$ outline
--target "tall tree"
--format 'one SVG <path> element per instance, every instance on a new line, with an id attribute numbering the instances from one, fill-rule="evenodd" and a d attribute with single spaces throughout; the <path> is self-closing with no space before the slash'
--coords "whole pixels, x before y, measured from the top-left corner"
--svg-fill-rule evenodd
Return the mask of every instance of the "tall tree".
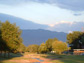
<path id="1" fill-rule="evenodd" d="M 2 55 L 2 42 L 1 31 L 1 26 L 2 24 L 0 20 L 0 51 Z"/>
<path id="2" fill-rule="evenodd" d="M 21 42 L 22 44 L 21 31 L 19 28 L 19 27 L 16 26 L 16 24 L 10 24 L 10 22 L 6 21 L 4 24 L 3 22 L 1 28 L 2 38 L 5 43 L 7 47 L 5 47 L 5 50 L 13 52 L 16 52 L 20 45 Z"/>

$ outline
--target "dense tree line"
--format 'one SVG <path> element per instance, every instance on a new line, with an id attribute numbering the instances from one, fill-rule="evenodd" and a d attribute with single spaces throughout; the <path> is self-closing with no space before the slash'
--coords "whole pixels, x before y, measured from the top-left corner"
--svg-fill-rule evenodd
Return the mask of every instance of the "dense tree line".
<path id="1" fill-rule="evenodd" d="M 52 39 L 48 39 L 45 43 L 43 42 L 40 46 L 38 45 L 29 45 L 27 49 L 27 51 L 31 52 L 35 53 L 33 52 L 40 53 L 48 53 L 52 51 L 53 51 L 58 54 L 60 54 L 65 51 L 69 50 L 68 44 L 64 42 L 60 41 L 56 38 Z"/>

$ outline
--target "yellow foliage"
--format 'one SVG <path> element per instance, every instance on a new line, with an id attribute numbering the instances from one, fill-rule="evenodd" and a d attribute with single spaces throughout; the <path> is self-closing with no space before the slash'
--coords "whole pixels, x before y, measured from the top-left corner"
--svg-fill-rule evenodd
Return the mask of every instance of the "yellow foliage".
<path id="1" fill-rule="evenodd" d="M 61 41 L 55 41 L 55 43 L 54 41 L 52 45 L 53 51 L 56 51 L 56 53 L 61 54 L 63 52 L 68 50 L 69 48 L 67 44 L 68 43 L 65 43 Z"/>

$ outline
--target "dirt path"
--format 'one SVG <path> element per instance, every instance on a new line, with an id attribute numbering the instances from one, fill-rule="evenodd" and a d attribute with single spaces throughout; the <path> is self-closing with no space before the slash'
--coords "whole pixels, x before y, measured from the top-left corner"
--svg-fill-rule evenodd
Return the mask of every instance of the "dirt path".
<path id="1" fill-rule="evenodd" d="M 50 62 L 50 59 L 46 59 L 46 58 L 41 57 L 39 54 L 28 54 L 21 57 L 19 59 L 16 58 L 16 59 L 11 59 L 9 61 L 16 62 L 16 63 L 34 63 L 34 62 L 39 62 L 39 63 L 52 63 L 52 62 Z M 42 61 L 40 61 L 41 59 Z M 37 59 L 37 58 L 39 58 Z M 38 60 L 38 59 L 40 59 Z"/>
<path id="2" fill-rule="evenodd" d="M 29 56 L 32 58 L 37 58 L 42 61 L 38 61 L 41 63 L 51 63 L 50 60 L 51 59 L 47 59 L 40 56 L 42 55 L 36 54 L 30 54 Z"/>

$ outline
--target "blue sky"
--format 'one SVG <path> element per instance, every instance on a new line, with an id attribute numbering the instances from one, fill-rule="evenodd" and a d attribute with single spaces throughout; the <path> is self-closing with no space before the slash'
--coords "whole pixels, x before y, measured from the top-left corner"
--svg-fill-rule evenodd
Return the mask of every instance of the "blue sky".
<path id="1" fill-rule="evenodd" d="M 55 24 L 60 23 L 71 23 L 75 21 L 77 22 L 84 21 L 84 0 L 0 0 L 0 13 L 8 14 L 11 15 L 22 18 L 28 20 L 30 20 L 37 23 L 44 24 L 48 24 L 52 26 Z"/>

